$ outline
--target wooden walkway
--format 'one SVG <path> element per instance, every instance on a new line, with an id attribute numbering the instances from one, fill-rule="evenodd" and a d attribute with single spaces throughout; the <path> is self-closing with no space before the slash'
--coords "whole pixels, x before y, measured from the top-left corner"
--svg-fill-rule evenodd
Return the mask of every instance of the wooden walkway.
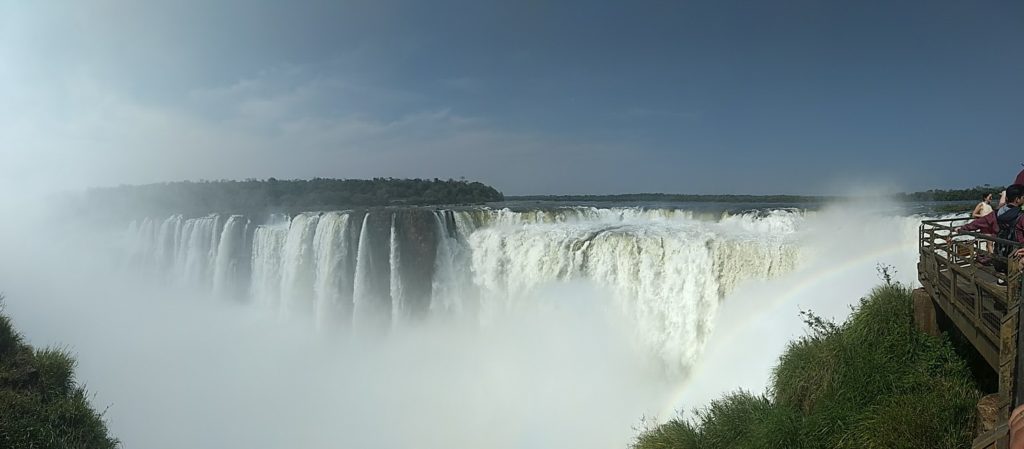
<path id="1" fill-rule="evenodd" d="M 977 233 L 956 232 L 956 228 L 968 222 L 968 217 L 961 218 L 923 221 L 919 231 L 919 281 L 937 310 L 943 314 L 972 345 L 999 377 L 999 397 L 996 427 L 977 436 L 973 449 L 1006 449 L 1009 444 L 1007 422 L 1010 411 L 1018 405 L 1024 404 L 1024 386 L 1018 382 L 1019 373 L 1024 373 L 1024 358 L 1019 353 L 1019 327 L 1024 322 L 1020 316 L 1021 270 L 1018 260 L 996 255 L 993 250 L 998 245 L 1007 245 L 1014 249 L 1021 248 L 1020 244 Z"/>

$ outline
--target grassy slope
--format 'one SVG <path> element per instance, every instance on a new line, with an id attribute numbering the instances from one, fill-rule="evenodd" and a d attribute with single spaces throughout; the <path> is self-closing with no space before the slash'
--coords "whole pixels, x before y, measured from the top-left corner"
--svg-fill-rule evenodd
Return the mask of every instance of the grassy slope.
<path id="1" fill-rule="evenodd" d="M 912 321 L 912 308 L 909 288 L 894 284 L 877 287 L 860 305 L 845 323 L 837 325 L 809 315 L 806 320 L 811 330 L 808 335 L 790 344 L 775 370 L 768 395 L 760 396 L 741 391 L 727 395 L 698 411 L 693 420 L 674 420 L 642 433 L 634 445 L 635 449 L 783 449 L 903 448 L 946 449 L 970 447 L 975 409 L 979 394 L 964 362 L 954 352 L 948 341 L 928 336 L 916 330 Z"/>
<path id="2" fill-rule="evenodd" d="M 110 437 L 101 415 L 90 407 L 85 390 L 76 384 L 73 376 L 74 360 L 67 352 L 57 349 L 34 349 L 23 342 L 21 337 L 14 329 L 8 316 L 0 315 L 0 448 L 77 449 L 101 449 L 118 447 L 118 442 Z"/>

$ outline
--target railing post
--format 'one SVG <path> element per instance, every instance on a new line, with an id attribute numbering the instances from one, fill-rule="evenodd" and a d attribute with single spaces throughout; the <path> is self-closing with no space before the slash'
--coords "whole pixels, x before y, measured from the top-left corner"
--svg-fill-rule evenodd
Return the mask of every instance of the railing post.
<path id="1" fill-rule="evenodd" d="M 1013 353 L 1016 359 L 1015 368 L 1013 375 L 1013 383 L 1012 387 L 1014 392 L 1012 400 L 1008 407 L 1011 411 L 1019 405 L 1024 404 L 1024 386 L 1021 381 L 1021 374 L 1024 373 L 1024 346 L 1021 341 L 1022 331 L 1022 326 L 1024 326 L 1024 307 L 1021 307 L 1021 293 L 1024 289 L 1018 284 L 1023 280 L 1020 276 L 1012 284 L 1017 284 L 1015 289 L 1010 288 L 1010 282 L 1007 283 L 1008 291 L 1013 294 L 1008 296 L 1008 301 L 1013 300 L 1017 308 L 1017 323 L 1016 334 L 1012 340 L 1015 346 Z M 1008 274 L 1020 270 L 1019 262 L 1011 262 L 1008 267 Z M 1008 303 L 1008 305 L 1008 312 L 1012 309 Z"/>

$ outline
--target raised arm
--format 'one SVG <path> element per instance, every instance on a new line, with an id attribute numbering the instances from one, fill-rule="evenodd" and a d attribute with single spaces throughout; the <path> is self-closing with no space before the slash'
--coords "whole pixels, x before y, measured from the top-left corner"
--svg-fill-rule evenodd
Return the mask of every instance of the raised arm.
<path id="1" fill-rule="evenodd" d="M 966 231 L 975 232 L 979 231 L 985 233 L 994 234 L 998 232 L 998 225 L 996 221 L 996 213 L 992 213 L 976 219 L 965 225 L 957 228 L 957 231 Z"/>

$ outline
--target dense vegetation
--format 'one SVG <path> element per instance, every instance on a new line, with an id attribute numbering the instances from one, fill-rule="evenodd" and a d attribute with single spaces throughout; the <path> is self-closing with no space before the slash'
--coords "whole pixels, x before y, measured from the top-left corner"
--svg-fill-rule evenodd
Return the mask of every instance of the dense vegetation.
<path id="1" fill-rule="evenodd" d="M 780 195 L 711 195 L 689 194 L 645 193 L 636 193 L 634 194 L 593 195 L 545 195 L 523 196 L 510 196 L 506 199 L 513 201 L 558 201 L 581 202 L 720 202 L 743 203 L 797 203 L 820 202 L 835 198 L 822 196 Z"/>
<path id="2" fill-rule="evenodd" d="M 713 202 L 738 203 L 779 203 L 783 204 L 827 202 L 845 198 L 834 196 L 793 195 L 717 195 L 693 194 L 639 193 L 634 194 L 590 195 L 553 195 L 509 196 L 507 200 L 518 201 L 561 201 L 584 202 Z M 944 190 L 934 189 L 922 192 L 896 194 L 894 198 L 909 201 L 956 201 L 979 200 L 984 193 L 993 193 L 997 198 L 1002 187 L 986 185 L 964 189 L 956 189 Z"/>
<path id="3" fill-rule="evenodd" d="M 838 449 L 868 448 L 947 449 L 970 447 L 978 392 L 964 361 L 957 356 L 948 341 L 921 333 L 914 326 L 909 288 L 896 284 L 887 284 L 876 289 L 864 300 L 845 323 L 838 325 L 808 314 L 809 334 L 790 344 L 775 370 L 769 392 L 763 396 L 741 391 L 727 395 L 698 411 L 693 419 L 677 419 L 642 433 L 635 444 L 635 449 Z"/>
<path id="4" fill-rule="evenodd" d="M 376 178 L 368 180 L 315 178 L 310 180 L 280 180 L 271 178 L 264 180 L 251 179 L 242 181 L 225 180 L 192 182 L 188 181 L 91 189 L 81 198 L 74 199 L 73 204 L 81 211 L 128 213 L 134 216 L 177 214 L 200 215 L 217 212 L 222 213 L 262 214 L 269 212 L 293 213 L 314 210 L 334 210 L 351 208 L 405 205 L 421 206 L 432 205 L 468 205 L 502 201 L 507 198 L 494 188 L 481 183 L 461 180 Z M 614 202 L 711 202 L 777 204 L 806 204 L 830 202 L 847 198 L 834 196 L 787 195 L 705 195 L 650 193 L 607 195 L 559 195 L 513 196 L 506 199 L 517 201 Z M 913 201 L 976 201 L 985 193 L 997 193 L 1002 188 L 985 185 L 968 189 L 936 190 L 894 195 L 898 199 Z"/>
<path id="5" fill-rule="evenodd" d="M 898 198 L 911 201 L 980 201 L 983 196 L 990 193 L 994 196 L 994 200 L 998 200 L 1000 193 L 1005 187 L 986 184 L 985 185 L 964 189 L 956 189 L 948 190 L 934 189 L 922 192 L 906 193 L 898 195 Z"/>
<path id="6" fill-rule="evenodd" d="M 279 180 L 270 178 L 266 180 L 179 182 L 94 189 L 87 192 L 83 204 L 103 210 L 125 210 L 141 215 L 179 213 L 195 215 L 215 212 L 232 213 L 295 212 L 314 210 L 331 210 L 360 207 L 399 205 L 435 205 L 476 204 L 503 200 L 503 195 L 494 188 L 481 183 L 458 180 L 440 180 L 377 178 L 370 180 L 344 179 Z"/>
<path id="7" fill-rule="evenodd" d="M 23 342 L 21 337 L 14 329 L 8 316 L 0 314 L 0 448 L 75 449 L 101 449 L 118 447 L 118 442 L 110 437 L 101 415 L 92 409 L 88 403 L 85 390 L 75 383 L 73 373 L 75 362 L 67 352 L 59 349 L 35 349 Z"/>

